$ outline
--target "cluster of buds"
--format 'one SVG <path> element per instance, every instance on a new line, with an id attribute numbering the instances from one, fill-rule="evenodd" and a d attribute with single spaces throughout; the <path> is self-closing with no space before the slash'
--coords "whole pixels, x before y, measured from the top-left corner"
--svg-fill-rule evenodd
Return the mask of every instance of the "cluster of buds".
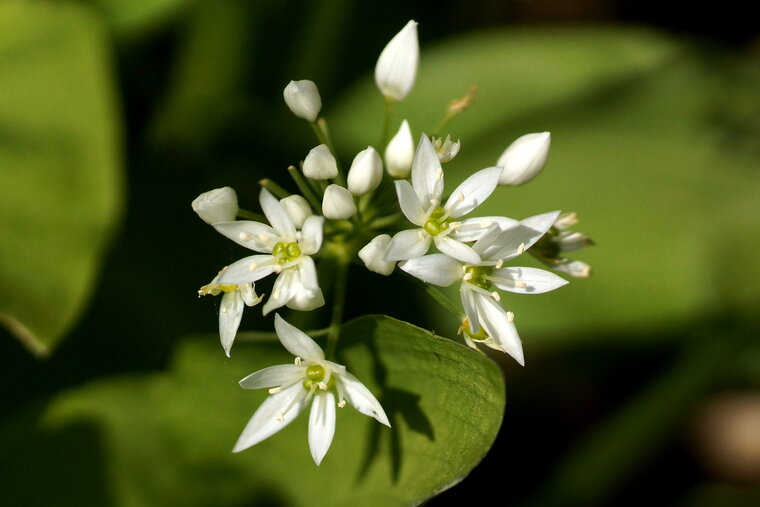
<path id="1" fill-rule="evenodd" d="M 500 291 L 522 294 L 539 294 L 559 288 L 568 281 L 544 269 L 506 266 L 508 262 L 528 251 L 552 269 L 573 276 L 587 276 L 591 269 L 582 262 L 566 259 L 560 254 L 593 244 L 587 236 L 566 230 L 576 223 L 575 215 L 551 211 L 520 220 L 499 216 L 475 217 L 469 216 L 500 186 L 521 186 L 536 177 L 545 166 L 551 138 L 548 132 L 523 135 L 507 147 L 493 166 L 476 171 L 450 193 L 445 193 L 443 165 L 453 160 L 463 147 L 461 141 L 420 133 L 416 144 L 410 122 L 404 118 L 389 142 L 359 150 L 344 173 L 321 114 L 322 101 L 316 84 L 309 80 L 291 81 L 282 94 L 291 113 L 313 125 L 319 144 L 308 151 L 301 163 L 288 167 L 299 193 L 292 193 L 268 179 L 262 181 L 259 199 L 262 215 L 239 208 L 236 192 L 227 186 L 201 194 L 191 205 L 201 218 L 226 237 L 254 253 L 221 269 L 211 282 L 200 289 L 199 295 L 223 295 L 219 312 L 219 332 L 224 351 L 229 357 L 244 309 L 261 303 L 264 316 L 281 307 L 307 312 L 325 305 L 315 263 L 334 262 L 337 282 L 344 284 L 349 262 L 355 262 L 380 275 L 389 276 L 398 268 L 424 284 L 445 287 L 459 282 L 462 308 L 456 312 L 461 320 L 460 334 L 471 348 L 481 344 L 505 352 L 524 365 L 522 345 L 514 324 L 515 315 L 502 306 Z M 282 345 L 295 356 L 295 364 L 269 367 L 248 376 L 239 383 L 246 389 L 268 388 L 270 395 L 249 421 L 233 450 L 242 451 L 279 431 L 310 403 L 309 441 L 313 460 L 319 465 L 331 444 L 335 426 L 335 406 L 342 407 L 348 402 L 359 411 L 388 426 L 388 419 L 374 395 L 342 366 L 331 361 L 339 335 L 345 291 L 335 287 L 326 353 L 309 337 L 276 314 L 274 326 Z M 391 103 L 404 99 L 414 86 L 419 59 L 416 21 L 411 21 L 384 47 L 375 70 L 376 83 L 387 104 L 384 125 L 389 126 Z M 451 102 L 444 112 L 441 128 L 473 103 L 476 87 L 462 97 Z M 275 274 L 269 295 L 256 295 L 255 284 Z"/>

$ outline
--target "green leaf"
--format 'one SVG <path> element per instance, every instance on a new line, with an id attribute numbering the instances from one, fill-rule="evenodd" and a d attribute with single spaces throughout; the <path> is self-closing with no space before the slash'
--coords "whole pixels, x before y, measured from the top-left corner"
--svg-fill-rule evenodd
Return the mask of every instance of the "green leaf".
<path id="1" fill-rule="evenodd" d="M 130 37 L 147 33 L 159 27 L 165 22 L 170 19 L 186 5 L 191 2 L 187 0 L 86 0 L 86 2 L 92 4 L 103 13 L 108 23 L 115 30 L 118 35 Z"/>
<path id="2" fill-rule="evenodd" d="M 504 408 L 504 385 L 501 370 L 489 359 L 461 345 L 385 316 L 366 316 L 344 325 L 337 358 L 377 396 L 391 420 L 390 430 L 348 406 L 338 411 L 335 439 L 321 466 L 315 466 L 308 450 L 305 414 L 280 432 L 240 454 L 229 452 L 250 416 L 265 398 L 268 392 L 239 389 L 235 381 L 262 367 L 292 362 L 293 358 L 276 342 L 236 343 L 231 359 L 224 358 L 216 336 L 183 343 L 171 373 L 126 377 L 99 382 L 63 395 L 49 406 L 38 422 L 39 430 L 22 438 L 7 427 L 0 441 L 3 456 L 16 456 L 2 477 L 18 477 L 20 491 L 12 490 L 10 498 L 28 499 L 24 479 L 26 473 L 45 483 L 44 491 L 70 490 L 77 494 L 78 484 L 58 484 L 56 470 L 39 469 L 40 455 L 61 453 L 55 467 L 76 467 L 80 459 L 106 461 L 108 487 L 93 485 L 96 490 L 111 490 L 116 505 L 257 505 L 262 504 L 318 506 L 363 505 L 415 505 L 460 481 L 485 455 L 498 432 Z M 51 447 L 57 433 L 76 434 L 72 426 L 87 424 L 94 428 L 83 448 L 103 448 L 103 457 L 82 456 L 70 451 L 70 440 L 61 450 Z M 100 435 L 100 445 L 91 443 L 92 433 Z"/>
<path id="3" fill-rule="evenodd" d="M 5 2 L 0 7 L 0 182 L 0 308 L 0 321 L 36 355 L 46 355 L 76 320 L 91 292 L 105 246 L 118 218 L 121 201 L 119 168 L 120 146 L 117 111 L 106 37 L 97 20 L 77 5 L 19 2 Z"/>

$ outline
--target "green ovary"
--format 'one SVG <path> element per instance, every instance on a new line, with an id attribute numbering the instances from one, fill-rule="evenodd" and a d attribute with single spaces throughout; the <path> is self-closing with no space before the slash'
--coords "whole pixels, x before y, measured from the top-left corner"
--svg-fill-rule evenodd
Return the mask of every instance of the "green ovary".
<path id="1" fill-rule="evenodd" d="M 278 264 L 285 264 L 294 260 L 301 256 L 301 247 L 295 242 L 286 243 L 282 242 L 277 242 L 272 249 L 272 255 L 276 257 Z"/>
<path id="2" fill-rule="evenodd" d="M 324 380 L 325 376 L 325 370 L 323 366 L 318 364 L 307 366 L 306 371 L 306 378 L 303 382 L 303 387 L 308 390 L 310 390 Z M 331 375 L 326 384 L 329 391 L 334 385 L 335 381 L 333 375 Z"/>
<path id="3" fill-rule="evenodd" d="M 491 290 L 492 285 L 488 277 L 492 274 L 493 268 L 489 266 L 467 266 L 465 269 L 465 276 L 467 282 L 486 290 Z"/>
<path id="4" fill-rule="evenodd" d="M 427 221 L 423 227 L 426 232 L 432 236 L 435 236 L 448 229 L 451 221 L 447 218 L 443 218 L 446 214 L 444 208 L 438 205 L 431 213 Z"/>

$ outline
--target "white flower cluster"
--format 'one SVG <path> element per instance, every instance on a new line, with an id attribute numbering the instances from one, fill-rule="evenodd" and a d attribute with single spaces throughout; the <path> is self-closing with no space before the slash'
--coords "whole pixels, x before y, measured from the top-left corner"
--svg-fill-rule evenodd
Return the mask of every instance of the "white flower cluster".
<path id="1" fill-rule="evenodd" d="M 559 255 L 594 243 L 586 235 L 566 230 L 577 222 L 576 216 L 555 211 L 520 220 L 499 216 L 469 217 L 500 185 L 522 185 L 540 174 L 546 162 L 550 141 L 549 132 L 524 135 L 507 147 L 494 166 L 477 171 L 446 195 L 442 165 L 457 157 L 462 143 L 421 134 L 416 147 L 409 121 L 403 119 L 396 134 L 378 150 L 372 145 L 358 152 L 344 175 L 321 114 L 322 102 L 316 84 L 309 80 L 291 81 L 282 94 L 292 114 L 311 123 L 320 143 L 308 152 L 299 166 L 288 169 L 301 194 L 292 194 L 266 179 L 258 200 L 263 214 L 259 220 L 237 220 L 259 216 L 239 208 L 236 192 L 228 186 L 201 194 L 191 205 L 201 218 L 226 237 L 255 253 L 224 267 L 198 294 L 222 296 L 219 313 L 219 333 L 224 352 L 229 356 L 245 307 L 257 305 L 265 298 L 256 294 L 254 284 L 273 274 L 277 275 L 262 310 L 264 316 L 281 307 L 308 312 L 326 304 L 317 276 L 315 260 L 325 259 L 346 270 L 348 260 L 359 260 L 372 272 L 390 276 L 397 267 L 425 283 L 444 287 L 459 283 L 462 308 L 460 333 L 471 348 L 479 343 L 507 353 L 524 365 L 522 345 L 514 324 L 514 315 L 502 306 L 499 290 L 522 294 L 541 294 L 560 287 L 568 282 L 549 271 L 528 267 L 511 267 L 504 264 L 534 247 L 534 256 L 551 268 L 572 276 L 589 276 L 589 265 Z M 313 459 L 319 465 L 332 442 L 336 417 L 335 405 L 342 407 L 347 403 L 389 427 L 389 422 L 376 397 L 343 366 L 333 362 L 311 338 L 275 314 L 274 327 L 283 346 L 296 357 L 294 364 L 269 367 L 251 374 L 239 383 L 246 389 L 268 388 L 271 396 L 256 410 L 234 448 L 235 452 L 247 449 L 283 428 L 311 402 L 308 439 Z M 392 103 L 406 98 L 415 82 L 419 58 L 416 22 L 411 21 L 384 47 L 375 70 L 376 84 L 386 100 L 386 126 Z M 328 356 L 333 354 L 341 323 L 344 290 L 335 290 L 328 337 Z M 472 100 L 471 94 L 448 105 L 446 120 L 462 112 Z M 394 190 L 398 208 L 388 213 L 387 199 L 374 199 L 375 194 L 393 198 Z M 404 216 L 413 227 L 400 224 Z"/>

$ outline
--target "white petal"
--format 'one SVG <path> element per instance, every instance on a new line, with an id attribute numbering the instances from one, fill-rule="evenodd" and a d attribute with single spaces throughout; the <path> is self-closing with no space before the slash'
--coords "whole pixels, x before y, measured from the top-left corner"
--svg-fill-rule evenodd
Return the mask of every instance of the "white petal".
<path id="1" fill-rule="evenodd" d="M 313 341 L 310 337 L 294 326 L 286 322 L 286 321 L 276 313 L 275 318 L 275 329 L 278 336 L 284 347 L 295 356 L 311 361 L 324 361 L 324 353 L 317 343 Z"/>
<path id="2" fill-rule="evenodd" d="M 336 220 L 352 218 L 357 212 L 357 208 L 353 196 L 349 190 L 337 184 L 331 184 L 325 189 L 322 204 L 322 213 L 326 218 Z"/>
<path id="3" fill-rule="evenodd" d="M 315 291 L 310 292 L 306 291 L 299 291 L 290 299 L 286 305 L 289 308 L 301 311 L 311 311 L 324 305 L 325 303 L 324 297 L 320 288 Z"/>
<path id="4" fill-rule="evenodd" d="M 478 241 L 489 229 L 493 224 L 497 224 L 501 230 L 505 230 L 514 227 L 520 223 L 519 221 L 505 217 L 488 216 L 488 217 L 473 218 L 462 220 L 460 224 L 449 236 L 459 241 L 466 242 Z"/>
<path id="5" fill-rule="evenodd" d="M 588 246 L 594 245 L 594 243 L 588 235 L 578 232 L 562 232 L 555 240 L 559 246 L 561 252 L 571 252 L 579 250 Z"/>
<path id="6" fill-rule="evenodd" d="M 494 260 L 499 259 L 508 260 L 517 256 L 529 248 L 537 241 L 550 229 L 560 212 L 555 211 L 530 217 L 521 221 L 519 226 L 504 231 L 500 237 L 493 245 L 494 248 L 485 253 L 483 257 Z"/>
<path id="7" fill-rule="evenodd" d="M 481 325 L 489 336 L 493 338 L 505 352 L 514 358 L 520 365 L 524 366 L 524 358 L 522 346 L 520 339 L 513 321 L 513 317 L 496 302 L 490 298 L 479 294 L 475 294 L 474 299 L 479 315 Z"/>
<path id="8" fill-rule="evenodd" d="M 319 290 L 319 286 L 317 277 L 317 273 L 314 261 L 311 257 L 303 257 L 300 264 L 297 269 L 300 279 L 300 283 L 303 289 L 307 291 L 312 292 Z"/>
<path id="9" fill-rule="evenodd" d="M 222 187 L 204 193 L 198 196 L 192 203 L 192 208 L 206 223 L 213 224 L 220 222 L 234 221 L 239 210 L 237 198 L 235 191 L 230 187 Z"/>
<path id="10" fill-rule="evenodd" d="M 282 271 L 278 276 L 273 286 L 269 298 L 263 307 L 262 312 L 265 316 L 273 310 L 284 306 L 296 293 L 301 286 L 299 274 L 296 268 L 290 268 Z"/>
<path id="11" fill-rule="evenodd" d="M 381 405 L 367 387 L 351 374 L 346 371 L 338 376 L 337 380 L 341 383 L 346 400 L 358 411 L 363 414 L 374 418 L 379 422 L 389 427 L 391 426 Z"/>
<path id="12" fill-rule="evenodd" d="M 225 352 L 228 357 L 230 356 L 230 350 L 233 344 L 242 317 L 244 306 L 242 297 L 236 289 L 225 293 L 221 300 L 219 315 L 219 330 L 221 343 Z"/>
<path id="13" fill-rule="evenodd" d="M 307 200 L 302 195 L 294 194 L 279 200 L 280 202 L 291 218 L 296 228 L 298 229 L 302 228 L 306 219 L 314 214 Z"/>
<path id="14" fill-rule="evenodd" d="M 392 261 L 385 261 L 384 258 L 391 240 L 390 236 L 386 234 L 382 234 L 375 237 L 358 252 L 358 256 L 369 270 L 379 274 L 387 276 L 391 274 L 395 267 L 396 263 Z"/>
<path id="15" fill-rule="evenodd" d="M 584 262 L 576 260 L 572 260 L 561 264 L 552 265 L 552 268 L 557 271 L 562 272 L 574 277 L 584 278 L 590 276 L 591 272 L 591 267 Z"/>
<path id="16" fill-rule="evenodd" d="M 467 283 L 463 283 L 460 289 L 460 296 L 464 311 L 469 323 L 470 330 L 473 334 L 477 334 L 480 330 L 480 322 L 477 309 L 475 305 L 475 291 L 468 288 L 473 286 Z"/>
<path id="17" fill-rule="evenodd" d="M 258 297 L 252 284 L 247 283 L 245 284 L 239 284 L 238 289 L 240 295 L 247 306 L 251 307 L 256 305 L 261 301 L 262 297 Z"/>
<path id="18" fill-rule="evenodd" d="M 370 146 L 368 148 L 358 153 L 354 159 L 348 173 L 347 180 L 347 188 L 354 196 L 358 196 L 366 194 L 376 189 L 382 180 L 383 172 L 383 167 L 381 157 L 374 148 Z"/>
<path id="19" fill-rule="evenodd" d="M 260 195 L 260 204 L 264 213 L 271 225 L 283 241 L 290 242 L 295 241 L 295 226 L 290 216 L 280 202 L 266 189 L 262 188 Z"/>
<path id="20" fill-rule="evenodd" d="M 395 186 L 401 210 L 408 220 L 414 224 L 420 226 L 424 226 L 426 219 L 426 214 L 422 204 L 419 199 L 412 186 L 408 181 L 404 180 L 395 181 Z"/>
<path id="21" fill-rule="evenodd" d="M 262 441 L 285 427 L 296 418 L 305 406 L 304 400 L 306 393 L 302 385 L 298 383 L 276 394 L 269 396 L 255 412 L 243 431 L 234 447 L 232 452 L 240 452 Z"/>
<path id="22" fill-rule="evenodd" d="M 415 149 L 414 142 L 408 121 L 404 119 L 398 131 L 389 142 L 386 148 L 384 155 L 386 169 L 390 176 L 394 178 L 405 178 L 409 175 L 414 157 Z"/>
<path id="23" fill-rule="evenodd" d="M 546 162 L 550 143 L 550 132 L 543 132 L 524 135 L 517 139 L 505 150 L 497 161 L 497 165 L 504 169 L 500 179 L 500 185 L 520 185 L 529 181 L 541 172 Z"/>
<path id="24" fill-rule="evenodd" d="M 216 283 L 223 284 L 237 285 L 254 282 L 267 276 L 273 272 L 276 263 L 273 256 L 269 255 L 255 255 L 241 259 L 230 265 L 224 270 L 220 274 Z"/>
<path id="25" fill-rule="evenodd" d="M 250 374 L 238 382 L 243 389 L 257 389 L 274 387 L 293 384 L 298 379 L 305 378 L 305 367 L 292 364 L 286 364 L 268 367 Z"/>
<path id="26" fill-rule="evenodd" d="M 325 392 L 317 392 L 313 398 L 312 406 L 310 412 L 308 438 L 311 454 L 316 464 L 319 465 L 330 447 L 335 431 L 336 416 L 335 399 L 334 394 L 330 391 Z"/>
<path id="27" fill-rule="evenodd" d="M 478 264 L 481 260 L 480 256 L 470 247 L 458 241 L 446 236 L 440 235 L 434 237 L 436 246 L 442 253 L 468 264 Z"/>
<path id="28" fill-rule="evenodd" d="M 322 106 L 320 94 L 315 83 L 309 80 L 302 80 L 298 81 L 291 81 L 286 87 L 283 92 L 284 99 L 287 105 L 294 115 L 310 122 L 314 122 L 318 116 Z"/>
<path id="29" fill-rule="evenodd" d="M 508 267 L 493 272 L 492 276 L 496 278 L 504 278 L 507 282 L 494 280 L 494 285 L 500 289 L 512 292 L 526 294 L 542 294 L 556 289 L 569 283 L 562 278 L 548 271 L 534 268 L 524 267 Z"/>
<path id="30" fill-rule="evenodd" d="M 305 220 L 303 227 L 301 231 L 302 238 L 299 244 L 303 255 L 313 255 L 317 253 L 321 247 L 323 236 L 323 229 L 324 217 L 313 215 Z"/>
<path id="31" fill-rule="evenodd" d="M 399 265 L 402 270 L 421 280 L 431 284 L 444 287 L 448 286 L 461 279 L 463 275 L 463 267 L 461 263 L 444 254 L 431 254 L 405 261 Z"/>
<path id="32" fill-rule="evenodd" d="M 385 261 L 399 261 L 419 257 L 425 254 L 429 249 L 432 239 L 423 229 L 409 229 L 401 231 L 396 234 L 392 238 L 385 256 Z"/>
<path id="33" fill-rule="evenodd" d="M 470 176 L 455 189 L 447 201 L 444 207 L 451 217 L 456 218 L 467 214 L 484 202 L 491 194 L 497 186 L 502 169 L 498 167 L 493 167 L 478 171 Z"/>
<path id="34" fill-rule="evenodd" d="M 219 232 L 228 238 L 245 247 L 258 252 L 270 253 L 275 243 L 280 241 L 279 234 L 270 226 L 253 221 L 242 221 L 225 222 L 219 222 L 212 225 Z"/>
<path id="35" fill-rule="evenodd" d="M 423 207 L 427 209 L 433 201 L 439 202 L 442 196 L 444 183 L 443 171 L 437 153 L 426 135 L 422 134 L 416 150 L 411 172 L 412 178 L 412 185 Z"/>
<path id="36" fill-rule="evenodd" d="M 397 101 L 401 100 L 407 96 L 414 84 L 419 62 L 419 46 L 417 32 L 417 23 L 412 20 L 407 23 L 403 29 L 392 38 L 382 51 L 376 64 L 375 73 L 376 84 L 383 95 Z"/>

